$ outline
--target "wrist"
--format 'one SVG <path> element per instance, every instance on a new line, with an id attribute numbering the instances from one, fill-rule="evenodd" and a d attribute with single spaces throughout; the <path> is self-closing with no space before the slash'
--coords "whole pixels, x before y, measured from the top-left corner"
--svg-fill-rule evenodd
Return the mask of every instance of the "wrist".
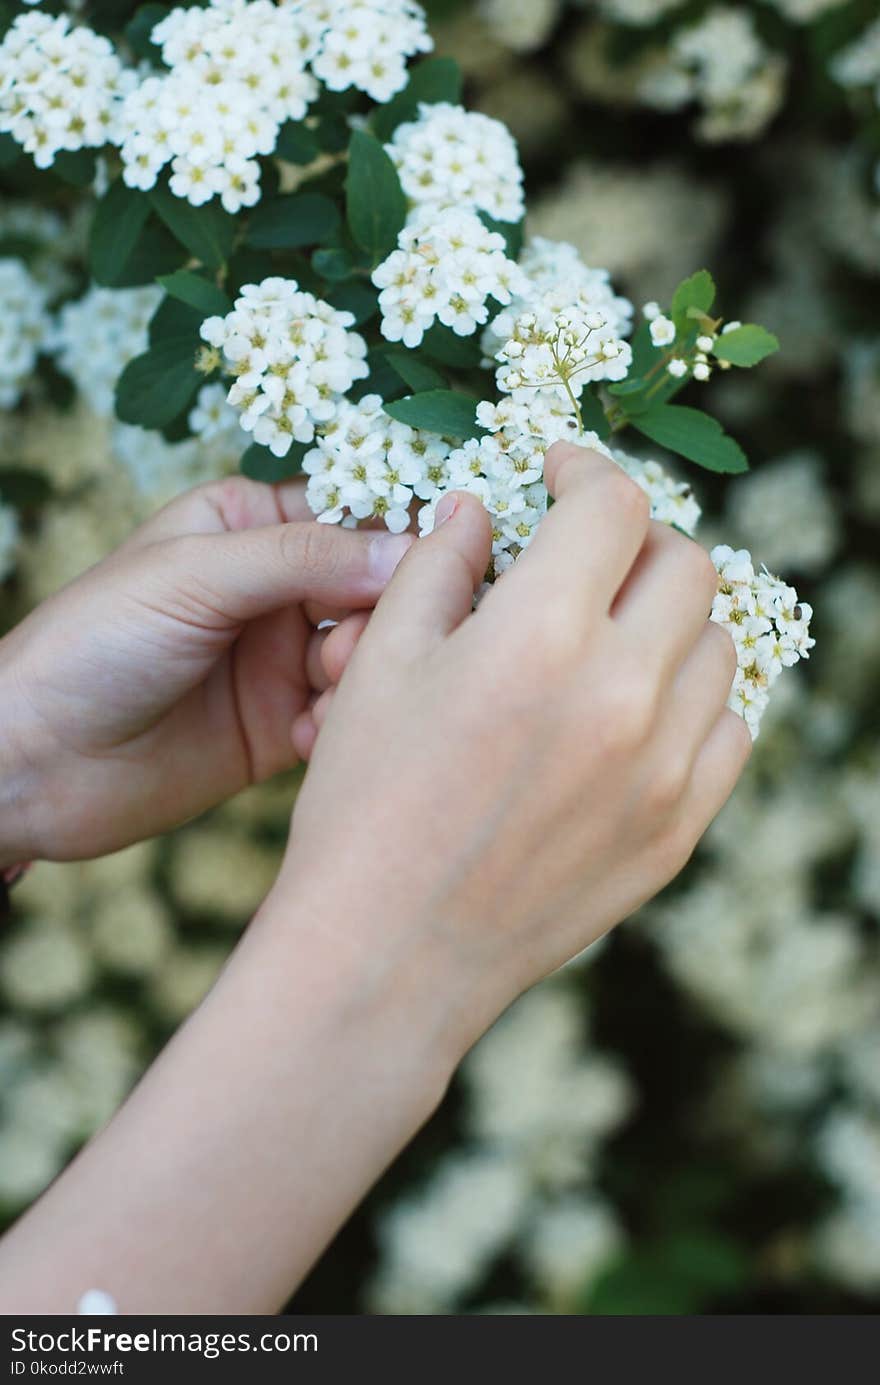
<path id="1" fill-rule="evenodd" d="M 288 986 L 293 978 L 328 1021 L 336 1042 L 355 1044 L 365 1065 L 379 1072 L 403 1110 L 411 1110 L 414 1130 L 431 1115 L 442 1099 L 457 1066 L 469 1046 L 457 1017 L 459 990 L 447 959 L 425 944 L 416 920 L 410 917 L 397 926 L 385 901 L 348 897 L 345 892 L 298 870 L 291 881 L 284 871 L 251 926 L 249 944 Z"/>

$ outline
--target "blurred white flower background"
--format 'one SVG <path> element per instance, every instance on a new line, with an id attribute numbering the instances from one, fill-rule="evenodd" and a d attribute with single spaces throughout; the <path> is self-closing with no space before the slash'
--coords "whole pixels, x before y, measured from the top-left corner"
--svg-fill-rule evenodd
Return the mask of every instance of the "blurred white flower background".
<path id="1" fill-rule="evenodd" d="M 326 1313 L 860 1313 L 880 1310 L 880 221 L 880 39 L 875 0 L 439 0 L 426 4 L 437 49 L 462 64 L 469 107 L 507 123 L 525 164 L 529 233 L 568 241 L 636 304 L 666 294 L 698 265 L 708 265 L 742 317 L 767 323 L 782 348 L 759 372 L 731 372 L 715 386 L 718 415 L 747 441 L 753 472 L 734 480 L 699 475 L 705 538 L 750 548 L 816 607 L 811 663 L 779 686 L 745 780 L 682 877 L 640 915 L 515 1005 L 469 1056 L 444 1106 L 356 1214 L 293 1301 L 299 1310 Z M 297 776 L 252 791 L 170 837 L 91 864 L 37 866 L 15 891 L 15 917 L 0 937 L 0 1210 L 7 1222 L 25 1207 L 116 1107 L 160 1046 L 206 991 L 278 868 Z M 147 286 L 83 289 L 84 192 L 60 182 L 56 207 L 46 208 L 35 173 L 2 138 L 0 168 L 0 630 L 111 549 L 133 525 L 187 485 L 234 470 L 242 448 L 235 415 L 215 383 L 198 393 L 196 438 L 168 439 L 113 419 L 112 392 L 123 365 L 142 351 L 158 292 Z M 491 141 L 493 215 L 522 196 Z M 124 82 L 99 54 L 109 120 L 125 120 Z M 419 149 L 398 138 L 400 165 L 417 169 Z M 183 61 L 163 81 L 190 82 Z"/>

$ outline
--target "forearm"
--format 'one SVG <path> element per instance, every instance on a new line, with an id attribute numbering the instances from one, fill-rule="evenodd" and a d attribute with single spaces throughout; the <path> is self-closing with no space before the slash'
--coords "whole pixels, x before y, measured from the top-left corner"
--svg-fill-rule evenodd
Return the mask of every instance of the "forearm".
<path id="1" fill-rule="evenodd" d="M 112 1294 L 123 1313 L 269 1312 L 277 1310 L 372 1183 L 435 1108 L 451 1073 L 440 1011 L 433 1022 L 416 972 L 402 959 L 361 958 L 356 942 L 359 921 L 280 916 L 270 900 L 210 996 L 168 1047 L 115 1118 L 6 1238 L 0 1251 L 0 1303 L 3 1312 L 72 1312 L 82 1291 L 96 1286 Z"/>

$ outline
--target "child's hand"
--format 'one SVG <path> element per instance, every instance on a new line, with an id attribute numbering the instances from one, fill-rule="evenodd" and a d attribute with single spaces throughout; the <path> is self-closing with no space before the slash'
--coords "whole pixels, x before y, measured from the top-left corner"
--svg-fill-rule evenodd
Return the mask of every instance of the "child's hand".
<path id="1" fill-rule="evenodd" d="M 473 594 L 486 568 L 490 543 L 488 515 L 472 497 L 458 495 L 455 513 L 408 554 L 370 620 L 331 700 L 294 815 L 288 861 L 266 907 L 328 936 L 330 955 L 360 958 L 364 978 L 382 973 L 416 989 L 415 1021 L 436 1019 L 455 1058 L 520 991 L 575 954 L 665 885 L 679 871 L 736 782 L 752 748 L 748 728 L 725 705 L 737 664 L 729 635 L 708 619 L 718 579 L 709 557 L 696 543 L 649 519 L 644 494 L 612 463 L 583 449 L 557 445 L 548 456 L 548 484 L 557 502 L 528 551 L 471 615 Z"/>
<path id="2" fill-rule="evenodd" d="M 0 864 L 35 856 L 65 859 L 99 855 L 171 827 L 245 787 L 296 762 L 290 728 L 326 684 L 314 623 L 321 615 L 371 607 L 412 539 L 375 532 L 357 533 L 314 523 L 298 483 L 275 488 L 236 478 L 183 495 L 136 532 L 122 548 L 50 600 L 0 642 Z"/>

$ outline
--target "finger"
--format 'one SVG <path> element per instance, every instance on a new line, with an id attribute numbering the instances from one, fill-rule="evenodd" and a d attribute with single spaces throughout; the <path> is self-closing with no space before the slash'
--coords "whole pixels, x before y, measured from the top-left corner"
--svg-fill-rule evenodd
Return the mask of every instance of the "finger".
<path id="1" fill-rule="evenodd" d="M 484 577 L 491 553 L 491 525 L 488 513 L 476 497 L 463 492 L 452 492 L 443 498 L 437 508 L 434 532 L 418 541 L 394 577 L 372 617 L 361 645 L 377 651 L 397 650 L 409 657 L 425 652 L 457 627 L 472 612 L 474 594 Z"/>
<path id="2" fill-rule="evenodd" d="M 338 684 L 371 618 L 370 612 L 361 612 L 350 616 L 327 633 L 321 648 L 322 667 L 325 679 L 323 686 Z"/>
<path id="3" fill-rule="evenodd" d="M 295 754 L 300 761 L 308 761 L 311 756 L 318 733 L 311 706 L 295 718 L 291 728 L 291 740 Z"/>
<path id="4" fill-rule="evenodd" d="M 713 622 L 706 622 L 696 643 L 679 669 L 672 684 L 659 735 L 664 744 L 679 744 L 692 747 L 692 754 L 696 756 L 713 729 L 729 697 L 737 667 L 736 647 L 727 630 Z"/>
<path id="5" fill-rule="evenodd" d="M 706 628 L 718 587 L 718 575 L 709 555 L 700 545 L 665 524 L 652 522 L 643 547 L 611 609 L 612 617 L 640 651 L 642 657 L 653 668 L 674 675 Z"/>
<path id="6" fill-rule="evenodd" d="M 547 610 L 558 610 L 563 602 L 568 614 L 573 609 L 607 612 L 645 541 L 649 520 L 648 498 L 617 464 L 592 450 L 559 442 L 549 450 L 545 467 L 546 485 L 557 501 L 540 525 L 528 549 L 493 592 L 496 606 L 522 612 L 527 602 L 536 619 Z"/>
<path id="7" fill-rule="evenodd" d="M 331 687 L 326 690 L 316 700 L 312 708 L 312 717 L 318 733 L 323 727 L 329 714 L 335 694 L 335 688 Z"/>
<path id="8" fill-rule="evenodd" d="M 183 534 L 232 532 L 286 522 L 302 522 L 312 517 L 305 495 L 305 481 L 298 480 L 273 486 L 236 475 L 196 487 L 175 498 L 135 531 L 124 546 L 130 551 Z"/>
<path id="9" fill-rule="evenodd" d="M 725 707 L 715 723 L 696 760 L 690 784 L 682 806 L 682 816 L 695 842 L 700 838 L 728 800 L 750 757 L 752 749 L 751 733 L 742 718 Z"/>
<path id="10" fill-rule="evenodd" d="M 325 669 L 323 657 L 323 649 L 332 630 L 316 630 L 310 637 L 306 648 L 305 669 L 308 685 L 319 693 L 329 686 L 330 680 Z"/>
<path id="11" fill-rule="evenodd" d="M 141 553 L 141 577 L 148 588 L 147 597 L 161 602 L 172 615 L 182 611 L 183 618 L 205 622 L 210 629 L 240 623 L 287 605 L 310 599 L 331 605 L 354 608 L 374 605 L 413 540 L 413 536 L 360 532 L 312 522 L 293 523 L 230 533 L 188 536 L 157 545 Z"/>

